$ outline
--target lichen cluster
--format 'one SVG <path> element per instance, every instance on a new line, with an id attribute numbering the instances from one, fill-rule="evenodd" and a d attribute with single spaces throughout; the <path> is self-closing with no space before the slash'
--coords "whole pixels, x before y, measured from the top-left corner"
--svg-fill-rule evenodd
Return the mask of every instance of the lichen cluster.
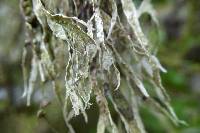
<path id="1" fill-rule="evenodd" d="M 106 130 L 113 133 L 124 132 L 130 133 L 137 132 L 146 132 L 139 114 L 139 107 L 143 104 L 163 113 L 167 116 L 176 124 L 182 123 L 175 114 L 169 103 L 169 97 L 161 83 L 160 75 L 160 71 L 166 72 L 157 59 L 152 50 L 153 46 L 148 40 L 141 27 L 139 19 L 143 13 L 148 13 L 156 25 L 159 26 L 155 11 L 149 0 L 143 0 L 139 7 L 135 6 L 134 1 L 130 0 L 37 0 L 21 0 L 21 9 L 25 19 L 26 31 L 26 43 L 24 49 L 22 62 L 24 77 L 24 92 L 23 96 L 27 98 L 27 104 L 30 105 L 31 95 L 38 78 L 44 83 L 51 82 L 58 98 L 63 109 L 63 115 L 70 132 L 74 132 L 73 128 L 70 124 L 70 119 L 74 116 L 79 115 L 80 113 L 84 115 L 85 121 L 87 121 L 87 115 L 85 110 L 92 106 L 90 102 L 90 96 L 94 95 L 99 108 L 99 118 L 97 126 L 97 133 L 102 133 Z M 118 127 L 111 116 L 108 104 L 109 100 L 120 118 Z M 66 94 L 63 99 L 60 89 L 65 89 Z M 60 85 L 60 80 L 66 81 L 64 86 Z M 148 88 L 143 84 L 148 84 Z"/>

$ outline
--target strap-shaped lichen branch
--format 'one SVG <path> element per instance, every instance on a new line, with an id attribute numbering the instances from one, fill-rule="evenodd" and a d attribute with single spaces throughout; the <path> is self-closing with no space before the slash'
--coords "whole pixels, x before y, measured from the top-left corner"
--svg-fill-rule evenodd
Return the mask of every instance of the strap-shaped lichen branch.
<path id="1" fill-rule="evenodd" d="M 167 116 L 176 124 L 184 123 L 178 119 L 169 103 L 169 98 L 161 82 L 160 71 L 166 72 L 155 55 L 150 51 L 151 43 L 143 32 L 139 19 L 143 13 L 149 13 L 153 21 L 158 25 L 158 21 L 156 18 L 156 12 L 151 4 L 150 0 L 144 0 L 137 10 L 133 0 L 68 0 L 60 2 L 59 0 L 22 0 L 22 10 L 26 23 L 27 39 L 29 40 L 24 49 L 23 56 L 24 87 L 25 87 L 23 96 L 27 98 L 27 104 L 30 105 L 31 97 L 38 74 L 43 83 L 52 81 L 52 85 L 63 109 L 63 115 L 67 126 L 70 132 L 74 132 L 73 128 L 70 124 L 70 119 L 74 116 L 83 113 L 86 122 L 87 118 L 86 110 L 91 106 L 90 99 L 91 95 L 94 95 L 99 108 L 99 119 L 97 129 L 97 133 L 104 133 L 106 130 L 110 132 L 115 133 L 122 131 L 128 133 L 139 132 L 144 133 L 145 129 L 139 114 L 140 105 L 143 104 L 153 107 L 162 112 Z M 124 128 L 118 127 L 111 117 L 108 101 L 112 101 L 111 102 L 120 119 L 119 123 L 123 123 Z M 27 58 L 29 45 L 31 47 L 32 59 L 31 65 L 27 65 Z M 64 76 L 65 84 L 59 85 L 59 80 Z M 65 88 L 66 95 L 64 97 L 59 89 Z M 152 88 L 147 88 L 143 83 L 146 82 Z M 30 74 L 27 72 L 30 66 Z M 62 85 L 62 88 L 57 87 Z"/>

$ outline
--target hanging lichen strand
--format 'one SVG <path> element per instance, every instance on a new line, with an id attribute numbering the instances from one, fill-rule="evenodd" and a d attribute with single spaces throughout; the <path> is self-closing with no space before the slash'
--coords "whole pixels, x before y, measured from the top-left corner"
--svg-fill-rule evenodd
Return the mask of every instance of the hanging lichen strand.
<path id="1" fill-rule="evenodd" d="M 139 107 L 143 104 L 152 108 L 156 111 L 161 112 L 171 119 L 176 124 L 182 123 L 175 114 L 169 103 L 169 97 L 161 83 L 159 71 L 166 72 L 159 62 L 155 55 L 150 51 L 151 46 L 148 40 L 142 30 L 139 19 L 143 13 L 149 13 L 153 21 L 158 27 L 158 22 L 155 11 L 149 0 L 144 0 L 137 9 L 133 0 L 40 0 L 21 0 L 21 9 L 25 20 L 26 30 L 26 43 L 23 54 L 23 59 L 22 63 L 24 76 L 24 92 L 23 97 L 27 97 L 27 105 L 30 105 L 31 95 L 39 74 L 41 82 L 52 82 L 52 86 L 63 108 L 63 115 L 70 133 L 74 132 L 73 128 L 70 124 L 70 119 L 75 116 L 81 113 L 84 115 L 85 121 L 87 121 L 87 115 L 85 111 L 90 105 L 90 96 L 95 95 L 99 110 L 99 118 L 97 126 L 97 133 L 104 133 L 106 130 L 113 133 L 124 132 L 131 133 L 140 132 L 144 133 L 145 129 L 139 114 Z M 108 104 L 108 100 L 112 103 L 115 110 L 118 114 L 121 120 L 119 121 L 125 128 L 117 127 L 111 116 Z M 61 93 L 59 86 L 62 86 L 59 81 L 62 76 L 65 83 L 62 88 L 66 91 L 65 98 Z M 26 55 L 31 55 L 32 59 L 31 64 L 27 63 L 30 57 Z M 150 85 L 152 89 L 145 87 L 144 82 Z M 65 70 L 65 75 L 62 74 Z"/>

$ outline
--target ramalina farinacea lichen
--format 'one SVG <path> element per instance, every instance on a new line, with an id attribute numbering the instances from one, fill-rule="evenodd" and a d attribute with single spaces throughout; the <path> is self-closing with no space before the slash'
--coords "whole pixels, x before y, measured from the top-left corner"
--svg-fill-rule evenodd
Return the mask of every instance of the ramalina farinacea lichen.
<path id="1" fill-rule="evenodd" d="M 81 113 L 87 122 L 87 117 L 86 110 L 91 106 L 90 99 L 91 95 L 94 95 L 99 108 L 99 118 L 97 126 L 97 133 L 103 133 L 107 130 L 108 132 L 117 133 L 121 131 L 129 133 L 139 132 L 144 133 L 145 129 L 140 117 L 139 110 L 142 103 L 146 106 L 153 107 L 156 111 L 161 112 L 171 119 L 175 124 L 184 123 L 178 119 L 169 103 L 169 98 L 161 82 L 160 75 L 160 71 L 166 72 L 159 62 L 159 61 L 152 51 L 152 45 L 143 32 L 139 19 L 143 13 L 148 13 L 159 28 L 158 21 L 156 17 L 156 12 L 151 4 L 150 0 L 143 0 L 139 7 L 135 7 L 134 0 L 48 0 L 21 0 L 21 10 L 24 17 L 26 29 L 26 43 L 23 54 L 23 59 L 22 63 L 24 76 L 24 92 L 23 97 L 27 97 L 27 105 L 30 105 L 31 95 L 38 78 L 44 83 L 51 82 L 57 96 L 63 109 L 63 115 L 67 126 L 70 132 L 74 132 L 73 128 L 70 124 L 70 119 Z M 121 129 L 113 120 L 111 116 L 108 101 L 111 102 L 120 119 L 119 123 L 125 126 Z M 64 99 L 58 88 L 59 81 L 63 76 L 63 72 L 65 72 L 63 80 L 66 84 L 60 85 L 66 92 Z M 27 53 L 31 53 L 32 61 L 28 65 L 27 57 Z"/>

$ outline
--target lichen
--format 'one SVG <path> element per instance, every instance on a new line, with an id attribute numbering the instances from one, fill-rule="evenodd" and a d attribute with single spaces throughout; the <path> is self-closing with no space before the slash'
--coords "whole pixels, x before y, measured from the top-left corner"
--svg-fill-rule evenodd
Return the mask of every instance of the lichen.
<path id="1" fill-rule="evenodd" d="M 65 8 L 56 1 L 52 4 L 45 1 L 35 0 L 29 0 L 31 12 L 26 13 L 27 8 L 22 6 L 22 10 L 27 26 L 27 38 L 29 38 L 29 45 L 31 45 L 32 61 L 30 73 L 28 77 L 28 69 L 26 64 L 27 46 L 24 49 L 23 59 L 24 85 L 25 88 L 23 97 L 27 97 L 27 104 L 29 105 L 32 92 L 39 73 L 42 82 L 52 82 L 52 85 L 63 109 L 63 115 L 67 126 L 70 132 L 74 132 L 73 128 L 70 124 L 70 119 L 75 116 L 83 113 L 86 122 L 87 118 L 86 110 L 91 106 L 90 99 L 91 95 L 94 95 L 99 108 L 99 120 L 97 126 L 97 133 L 104 133 L 106 130 L 113 133 L 118 133 L 120 129 L 112 119 L 108 104 L 108 100 L 112 103 L 121 120 L 120 122 L 124 124 L 124 128 L 127 133 L 139 132 L 144 133 L 145 129 L 139 114 L 140 104 L 146 104 L 155 108 L 162 112 L 176 124 L 185 123 L 178 119 L 169 103 L 169 98 L 161 82 L 160 71 L 166 72 L 155 55 L 150 50 L 151 44 L 142 30 L 139 19 L 143 13 L 149 13 L 155 23 L 158 25 L 158 21 L 156 18 L 156 13 L 149 0 L 144 0 L 138 9 L 132 0 L 109 0 L 110 5 L 105 6 L 106 0 L 88 0 L 84 3 L 79 0 L 70 0 L 66 2 L 62 1 L 66 6 Z M 57 85 L 64 70 L 65 65 L 65 85 L 62 85 L 66 92 L 64 99 L 58 90 Z M 144 81 L 153 86 L 153 91 L 156 93 L 152 95 L 149 88 L 144 85 Z M 58 51 L 58 47 L 63 50 Z M 35 19 L 26 19 L 28 18 L 37 18 Z M 65 59 L 59 61 L 60 58 Z"/>

